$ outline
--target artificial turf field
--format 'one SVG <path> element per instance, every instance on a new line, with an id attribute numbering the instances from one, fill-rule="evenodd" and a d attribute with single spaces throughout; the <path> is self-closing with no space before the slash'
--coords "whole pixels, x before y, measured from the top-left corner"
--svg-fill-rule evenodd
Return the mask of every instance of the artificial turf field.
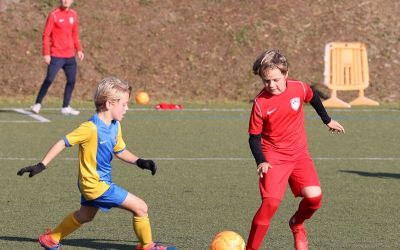
<path id="1" fill-rule="evenodd" d="M 260 203 L 255 165 L 247 143 L 247 128 L 250 104 L 224 106 L 187 106 L 181 111 L 156 111 L 149 107 L 140 109 L 136 106 L 129 110 L 122 122 L 123 135 L 129 149 L 141 157 L 154 159 L 158 165 L 158 171 L 155 176 L 114 159 L 113 181 L 148 202 L 154 240 L 183 249 L 194 250 L 207 249 L 214 235 L 221 230 L 233 230 L 247 238 L 252 218 Z M 323 206 L 306 225 L 309 232 L 310 249 L 400 249 L 400 146 L 400 108 L 383 106 L 374 108 L 327 109 L 331 116 L 345 126 L 346 135 L 331 135 L 311 108 L 305 107 L 306 123 L 309 140 L 309 149 L 318 171 L 324 193 Z M 0 249 L 40 249 L 37 238 L 45 229 L 54 227 L 68 214 L 78 208 L 80 195 L 76 187 L 77 171 L 77 146 L 63 151 L 50 165 L 49 169 L 32 178 L 16 176 L 17 169 L 39 162 L 50 146 L 92 115 L 94 110 L 85 108 L 78 117 L 64 117 L 59 114 L 59 109 L 44 109 L 40 115 L 52 122 L 41 123 L 28 116 L 0 107 L 0 163 L 1 167 L 0 184 L 1 193 L 0 236 Z M 99 212 L 94 220 L 63 240 L 63 249 L 132 249 L 137 240 L 132 231 L 131 216 L 128 212 L 118 209 L 113 209 L 108 213 Z M 288 191 L 271 224 L 263 249 L 292 249 L 293 242 L 287 221 L 296 209 L 299 199 L 294 199 Z"/>

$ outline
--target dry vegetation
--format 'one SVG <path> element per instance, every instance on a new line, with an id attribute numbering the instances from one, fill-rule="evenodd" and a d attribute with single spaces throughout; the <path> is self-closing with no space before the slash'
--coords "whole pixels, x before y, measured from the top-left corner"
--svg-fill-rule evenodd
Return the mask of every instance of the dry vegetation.
<path id="1" fill-rule="evenodd" d="M 355 41 L 364 42 L 368 49 L 370 73 L 370 86 L 366 91 L 367 96 L 382 102 L 399 103 L 400 89 L 397 84 L 400 50 L 400 2 L 393 0 L 330 1 L 326 0 L 283 1 L 263 0 L 198 0 L 194 1 L 178 0 L 76 0 L 74 6 L 80 17 L 80 34 L 86 57 L 79 65 L 78 80 L 74 94 L 75 98 L 90 99 L 94 85 L 105 75 L 115 75 L 127 80 L 138 89 L 146 89 L 156 101 L 213 101 L 217 102 L 246 101 L 253 97 L 261 86 L 259 80 L 251 74 L 252 62 L 259 53 L 267 48 L 278 48 L 286 54 L 291 64 L 291 76 L 316 85 L 323 83 L 323 56 L 325 44 L 334 41 Z M 43 79 L 46 69 L 41 56 L 41 35 L 47 13 L 58 4 L 58 0 L 0 0 L 0 44 L 2 52 L 0 56 L 0 81 L 2 86 L 0 96 L 21 98 L 35 95 Z M 48 94 L 60 97 L 64 86 L 64 75 L 60 74 Z"/>

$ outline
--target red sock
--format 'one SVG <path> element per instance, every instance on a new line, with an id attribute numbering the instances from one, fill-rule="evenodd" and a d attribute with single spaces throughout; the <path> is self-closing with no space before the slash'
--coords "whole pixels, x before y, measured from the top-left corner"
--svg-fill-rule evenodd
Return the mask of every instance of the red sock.
<path id="1" fill-rule="evenodd" d="M 304 197 L 301 201 L 298 209 L 294 215 L 295 222 L 293 223 L 297 224 L 303 224 L 305 220 L 311 218 L 311 217 L 320 207 L 321 206 L 322 194 L 316 197 L 308 198 Z"/>
<path id="2" fill-rule="evenodd" d="M 278 208 L 281 201 L 277 199 L 273 198 L 264 198 L 260 207 L 255 215 L 253 219 L 251 228 L 247 243 L 246 250 L 257 250 L 259 249 L 266 234 L 268 230 L 269 225 L 272 218 Z"/>

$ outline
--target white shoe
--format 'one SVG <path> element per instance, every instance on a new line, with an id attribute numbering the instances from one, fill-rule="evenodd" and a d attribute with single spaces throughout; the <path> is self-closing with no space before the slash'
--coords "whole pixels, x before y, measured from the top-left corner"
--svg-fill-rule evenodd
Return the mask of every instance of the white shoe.
<path id="1" fill-rule="evenodd" d="M 35 103 L 37 104 L 32 105 L 30 108 L 33 113 L 37 114 L 39 113 L 41 108 L 41 104 L 39 103 Z"/>
<path id="2" fill-rule="evenodd" d="M 64 115 L 79 115 L 80 113 L 81 112 L 77 110 L 72 108 L 73 107 L 67 106 L 69 107 L 64 107 L 61 109 L 61 113 Z"/>

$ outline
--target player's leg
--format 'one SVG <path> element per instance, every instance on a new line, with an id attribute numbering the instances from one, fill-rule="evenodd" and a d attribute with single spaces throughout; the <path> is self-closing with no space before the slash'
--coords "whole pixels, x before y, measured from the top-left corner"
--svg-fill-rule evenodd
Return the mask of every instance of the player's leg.
<path id="1" fill-rule="evenodd" d="M 42 246 L 46 249 L 59 249 L 60 245 L 59 243 L 61 239 L 65 238 L 67 236 L 78 229 L 81 225 L 90 221 L 94 218 L 97 213 L 98 208 L 92 207 L 81 206 L 81 208 L 73 213 L 67 215 L 59 225 L 53 230 L 47 232 L 39 237 L 39 241 Z"/>
<path id="2" fill-rule="evenodd" d="M 143 217 L 147 216 L 148 211 L 148 207 L 146 203 L 140 198 L 128 192 L 128 194 L 124 201 L 122 202 L 121 207 L 122 208 L 127 210 L 133 213 L 135 217 L 136 216 L 139 217 Z"/>
<path id="3" fill-rule="evenodd" d="M 278 208 L 283 197 L 287 184 L 290 173 L 293 166 L 289 164 L 278 162 L 269 162 L 274 168 L 269 169 L 267 173 L 263 177 L 259 179 L 259 184 L 260 192 L 262 199 L 262 203 L 260 207 L 254 217 L 252 223 L 251 228 L 247 242 L 246 249 L 249 250 L 259 249 L 268 230 L 271 220 Z"/>
<path id="4" fill-rule="evenodd" d="M 246 249 L 249 250 L 255 250 L 259 249 L 268 230 L 271 220 L 278 208 L 281 201 L 277 199 L 273 198 L 262 198 L 262 203 L 254 217 L 252 223 L 251 228 L 248 239 Z"/>
<path id="5" fill-rule="evenodd" d="M 294 215 L 293 216 L 293 224 L 303 224 L 306 219 L 310 219 L 315 212 L 321 207 L 322 201 L 322 192 L 320 187 L 318 186 L 307 186 L 309 187 L 304 187 L 301 191 L 303 198 L 300 203 L 298 209 Z"/>
<path id="6" fill-rule="evenodd" d="M 75 57 L 71 58 L 66 59 L 66 63 L 63 65 L 63 69 L 65 73 L 66 79 L 67 80 L 64 91 L 63 107 L 65 107 L 69 106 L 72 95 L 76 81 L 77 68 L 77 64 L 75 58 Z"/>
<path id="7" fill-rule="evenodd" d="M 51 57 L 51 61 L 47 68 L 47 73 L 45 78 L 42 84 L 35 102 L 36 104 L 40 104 L 45 96 L 48 90 L 48 89 L 54 80 L 55 78 L 57 73 L 64 64 L 64 60 L 63 58 Z"/>
<path id="8" fill-rule="evenodd" d="M 296 197 L 300 196 L 303 197 L 296 212 L 294 214 L 289 221 L 289 225 L 293 233 L 296 249 L 308 249 L 307 233 L 304 227 L 304 221 L 311 218 L 314 213 L 321 207 L 322 193 L 318 176 L 311 158 L 308 158 L 303 160 L 298 161 L 289 180 L 289 183 L 293 193 Z"/>
<path id="9" fill-rule="evenodd" d="M 67 80 L 64 91 L 64 95 L 62 108 L 62 113 L 66 115 L 77 115 L 81 112 L 70 107 L 70 103 L 75 84 L 76 83 L 77 65 L 75 57 L 70 58 L 66 59 L 66 63 L 63 65 L 63 69 L 65 73 L 66 79 Z"/>
<path id="10" fill-rule="evenodd" d="M 143 200 L 136 196 L 130 193 L 129 192 L 126 198 L 121 205 L 120 207 L 133 213 L 133 217 L 132 222 L 134 231 L 141 245 L 142 246 L 146 247 L 153 243 L 152 236 L 150 221 L 148 215 L 148 206 Z"/>
<path id="11" fill-rule="evenodd" d="M 289 182 L 291 188 L 293 193 L 297 197 L 303 197 L 296 212 L 293 216 L 291 220 L 291 224 L 302 224 L 307 219 L 311 218 L 312 215 L 320 208 L 322 199 L 322 193 L 318 176 L 311 158 L 307 158 L 297 162 L 296 166 L 293 171 L 290 177 Z"/>
<path id="12" fill-rule="evenodd" d="M 81 224 L 87 223 L 93 220 L 95 217 L 99 209 L 100 208 L 89 206 L 83 206 L 83 205 L 79 208 L 81 209 L 77 211 L 73 214 L 76 221 L 80 223 Z"/>
<path id="13" fill-rule="evenodd" d="M 63 221 L 52 231 L 52 238 L 58 241 L 59 241 L 76 230 L 83 224 L 89 222 L 93 220 L 99 209 L 95 207 L 81 206 L 80 209 L 72 213 L 65 217 Z"/>
<path id="14" fill-rule="evenodd" d="M 130 193 L 129 192 L 127 196 L 120 206 L 120 207 L 133 213 L 133 217 L 132 222 L 134 231 L 137 237 L 140 242 L 140 244 L 136 246 L 136 250 L 176 250 L 175 247 L 167 247 L 153 242 L 152 236 L 152 232 L 150 222 L 148 215 L 148 206 L 143 200 L 136 196 Z"/>

